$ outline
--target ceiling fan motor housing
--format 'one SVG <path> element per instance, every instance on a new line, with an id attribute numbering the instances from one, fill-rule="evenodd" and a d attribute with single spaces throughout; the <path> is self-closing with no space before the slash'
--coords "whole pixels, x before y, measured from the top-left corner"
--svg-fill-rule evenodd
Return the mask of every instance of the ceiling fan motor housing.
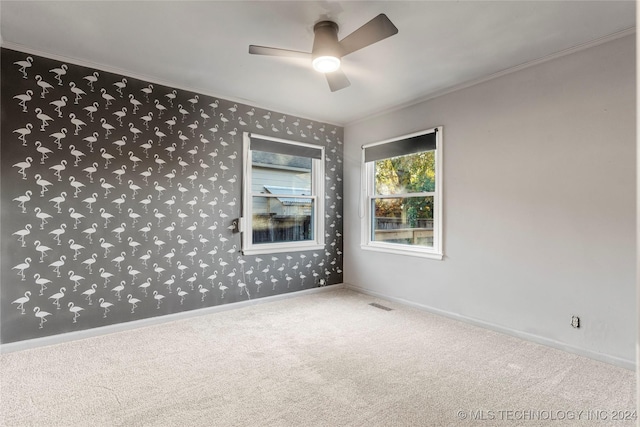
<path id="1" fill-rule="evenodd" d="M 341 58 L 343 56 L 338 39 L 338 25 L 332 21 L 320 21 L 314 25 L 314 42 L 312 50 L 312 57 L 313 59 L 324 56 L 329 56 L 337 58 Z"/>

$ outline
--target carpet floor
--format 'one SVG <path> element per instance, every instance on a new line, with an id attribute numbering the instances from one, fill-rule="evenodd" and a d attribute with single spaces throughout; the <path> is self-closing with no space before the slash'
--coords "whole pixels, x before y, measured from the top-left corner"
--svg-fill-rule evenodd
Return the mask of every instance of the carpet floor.
<path id="1" fill-rule="evenodd" d="M 634 426 L 636 380 L 631 371 L 379 299 L 341 288 L 92 338 L 1 355 L 0 426 L 452 426 Z M 369 305 L 372 301 L 393 309 L 388 311 Z"/>

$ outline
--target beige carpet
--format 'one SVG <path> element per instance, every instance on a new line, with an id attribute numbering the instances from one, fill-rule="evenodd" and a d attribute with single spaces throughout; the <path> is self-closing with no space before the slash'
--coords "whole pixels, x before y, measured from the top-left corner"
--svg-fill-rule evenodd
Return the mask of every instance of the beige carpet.
<path id="1" fill-rule="evenodd" d="M 474 426 L 628 426 L 636 423 L 612 420 L 618 411 L 635 410 L 635 378 L 633 372 L 346 290 L 334 290 L 63 344 L 1 355 L 1 426 Z M 373 301 L 394 309 L 389 312 L 369 305 Z"/>

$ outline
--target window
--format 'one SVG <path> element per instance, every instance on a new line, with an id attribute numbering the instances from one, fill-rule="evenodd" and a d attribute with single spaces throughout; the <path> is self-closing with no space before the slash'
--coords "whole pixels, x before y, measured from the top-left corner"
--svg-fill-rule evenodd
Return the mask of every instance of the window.
<path id="1" fill-rule="evenodd" d="M 362 239 L 363 249 L 419 256 L 436 259 L 442 259 L 442 126 L 433 129 L 363 146 L 363 184 L 364 213 Z"/>
<path id="2" fill-rule="evenodd" d="M 244 155 L 245 163 L 243 184 L 244 188 L 243 209 L 243 253 L 247 255 L 294 251 L 315 250 L 324 248 L 324 147 L 253 134 L 244 133 Z"/>

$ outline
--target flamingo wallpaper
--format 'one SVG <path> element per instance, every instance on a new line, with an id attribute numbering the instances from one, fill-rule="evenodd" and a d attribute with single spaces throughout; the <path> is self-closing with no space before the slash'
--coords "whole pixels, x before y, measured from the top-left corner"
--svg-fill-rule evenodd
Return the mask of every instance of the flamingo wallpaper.
<path id="1" fill-rule="evenodd" d="M 1 242 L 2 248 L 0 298 L 2 343 L 31 339 L 338 283 L 342 281 L 342 128 L 119 75 L 7 49 L 2 49 L 1 126 Z M 244 257 L 240 251 L 240 233 L 233 233 L 231 221 L 241 216 L 242 133 L 247 131 L 326 146 L 325 250 Z"/>

